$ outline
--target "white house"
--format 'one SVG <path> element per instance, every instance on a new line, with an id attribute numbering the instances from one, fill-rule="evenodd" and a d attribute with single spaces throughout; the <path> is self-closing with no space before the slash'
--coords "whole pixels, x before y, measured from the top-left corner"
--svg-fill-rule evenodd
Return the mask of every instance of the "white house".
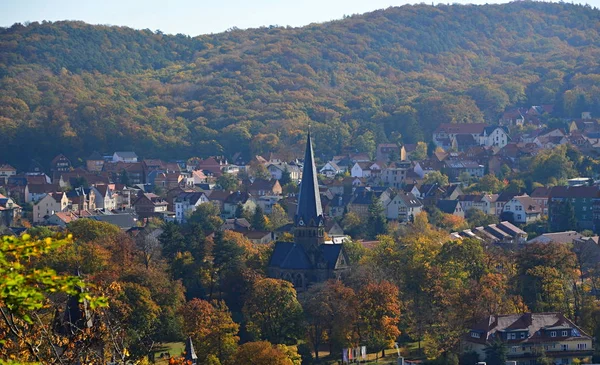
<path id="1" fill-rule="evenodd" d="M 339 174 L 343 174 L 348 169 L 338 166 L 335 162 L 331 161 L 325 164 L 319 171 L 319 173 L 324 175 L 328 177 L 328 178 L 332 178 Z"/>
<path id="2" fill-rule="evenodd" d="M 286 168 L 290 175 L 291 180 L 298 182 L 300 179 L 301 173 L 300 169 L 297 165 L 293 165 L 285 163 L 279 163 L 275 164 L 268 164 L 267 169 L 273 178 L 280 181 Z"/>
<path id="3" fill-rule="evenodd" d="M 208 198 L 204 192 L 182 192 L 174 199 L 175 213 L 175 217 L 176 221 L 180 223 L 184 223 L 189 215 L 194 212 L 199 205 L 205 203 L 209 202 Z"/>
<path id="4" fill-rule="evenodd" d="M 416 215 L 422 211 L 423 206 L 420 200 L 410 192 L 408 193 L 401 191 L 390 199 L 385 207 L 386 209 L 386 215 L 388 219 L 404 222 L 412 221 Z"/>
<path id="5" fill-rule="evenodd" d="M 526 194 L 518 196 L 514 197 L 505 204 L 503 208 L 503 214 L 512 213 L 514 222 L 526 224 L 535 221 L 539 220 L 541 217 L 542 209 L 531 197 Z"/>
<path id="6" fill-rule="evenodd" d="M 33 224 L 41 223 L 45 222 L 46 219 L 56 213 L 63 212 L 67 212 L 69 202 L 67 197 L 65 193 L 62 192 L 58 193 L 53 193 L 47 194 L 43 197 L 36 203 L 33 206 Z"/>
<path id="7" fill-rule="evenodd" d="M 96 209 L 103 209 L 107 211 L 116 209 L 117 205 L 117 201 L 116 196 L 113 191 L 110 185 L 104 185 L 97 185 L 91 188 L 91 192 L 96 195 L 95 196 Z"/>
<path id="8" fill-rule="evenodd" d="M 138 157 L 135 153 L 135 152 L 126 151 L 122 151 L 120 152 L 115 152 L 113 155 L 112 160 L 114 163 L 118 162 L 122 162 L 133 163 L 138 162 Z"/>
<path id="9" fill-rule="evenodd" d="M 508 134 L 505 127 L 497 126 L 490 126 L 485 128 L 480 136 L 480 145 L 485 146 L 496 146 L 502 148 L 508 144 L 509 138 Z"/>
<path id="10" fill-rule="evenodd" d="M 398 162 L 393 162 L 388 165 L 382 169 L 380 178 L 380 182 L 385 186 L 399 188 L 404 184 L 407 173 L 412 167 L 411 161 L 400 161 Z"/>
<path id="11" fill-rule="evenodd" d="M 378 174 L 382 167 L 378 163 L 374 162 L 356 162 L 353 166 L 351 170 L 351 177 L 367 178 L 372 176 L 376 171 Z"/>

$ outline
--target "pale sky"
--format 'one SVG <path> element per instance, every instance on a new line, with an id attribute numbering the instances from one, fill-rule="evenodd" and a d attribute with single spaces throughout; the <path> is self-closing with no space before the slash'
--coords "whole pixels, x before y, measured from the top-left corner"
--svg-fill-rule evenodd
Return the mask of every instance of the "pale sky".
<path id="1" fill-rule="evenodd" d="M 159 30 L 169 34 L 181 33 L 193 36 L 203 34 L 222 32 L 232 27 L 237 27 L 242 29 L 273 25 L 288 26 L 301 26 L 312 23 L 340 19 L 345 15 L 357 14 L 420 1 L 394 0 L 211 0 L 40 0 L 0 0 L 0 27 L 8 27 L 17 22 L 35 21 L 80 20 L 92 24 L 103 24 L 127 26 L 137 29 Z M 476 4 L 509 2 L 505 0 L 452 0 L 447 3 L 472 3 Z M 578 0 L 577 3 L 587 3 L 594 7 L 600 7 L 600 0 Z M 432 1 L 423 1 L 428 4 Z"/>

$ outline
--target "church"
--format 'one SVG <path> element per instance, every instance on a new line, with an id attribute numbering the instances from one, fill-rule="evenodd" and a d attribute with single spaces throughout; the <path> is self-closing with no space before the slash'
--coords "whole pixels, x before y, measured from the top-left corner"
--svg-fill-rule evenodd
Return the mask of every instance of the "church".
<path id="1" fill-rule="evenodd" d="M 348 258 L 341 244 L 331 244 L 325 243 L 324 236 L 325 218 L 322 209 L 320 197 L 310 131 L 307 137 L 305 156 L 297 208 L 294 220 L 294 242 L 276 242 L 268 267 L 268 273 L 270 277 L 282 279 L 292 282 L 297 291 L 305 291 L 311 284 L 331 279 L 340 279 L 345 271 L 349 270 Z"/>

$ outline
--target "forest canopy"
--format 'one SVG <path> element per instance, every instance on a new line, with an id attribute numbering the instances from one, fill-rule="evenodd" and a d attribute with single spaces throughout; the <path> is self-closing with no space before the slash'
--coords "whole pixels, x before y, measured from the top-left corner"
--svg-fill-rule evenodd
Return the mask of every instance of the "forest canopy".
<path id="1" fill-rule="evenodd" d="M 229 157 L 238 152 L 248 157 L 265 150 L 300 152 L 308 124 L 314 125 L 316 150 L 322 158 L 336 154 L 370 130 L 376 143 L 429 141 L 432 132 L 441 122 L 495 122 L 505 109 L 514 106 L 554 104 L 557 116 L 578 117 L 583 110 L 600 116 L 599 10 L 586 5 L 522 1 L 498 5 L 406 5 L 299 28 L 273 26 L 193 37 L 152 31 L 67 21 L 18 24 L 0 30 L 0 156 L 7 162 L 24 169 L 33 157 L 45 163 L 60 152 L 72 158 L 84 158 L 93 151 L 135 150 L 140 156 L 170 159 L 223 154 Z M 24 140 L 30 147 L 23 150 Z"/>

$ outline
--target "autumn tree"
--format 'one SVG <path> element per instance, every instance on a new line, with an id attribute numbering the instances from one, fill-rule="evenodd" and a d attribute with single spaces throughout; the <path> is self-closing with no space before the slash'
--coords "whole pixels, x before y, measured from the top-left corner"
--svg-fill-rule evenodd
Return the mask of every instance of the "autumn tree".
<path id="1" fill-rule="evenodd" d="M 258 342 L 248 342 L 240 346 L 234 357 L 234 363 L 237 364 L 272 365 L 299 365 L 297 352 L 295 356 L 290 356 L 288 347 L 284 345 L 274 345 L 266 341 L 260 341 Z"/>
<path id="2" fill-rule="evenodd" d="M 448 176 L 438 171 L 433 171 L 426 174 L 424 179 L 423 182 L 425 184 L 437 184 L 441 186 L 444 186 L 449 184 Z"/>
<path id="3" fill-rule="evenodd" d="M 199 361 L 203 363 L 208 359 L 210 355 L 213 355 L 219 360 L 220 364 L 234 364 L 232 358 L 236 351 L 239 339 L 238 335 L 239 325 L 232 320 L 231 315 L 227 306 L 223 301 L 216 301 L 210 302 L 199 299 L 193 299 L 187 303 L 181 309 L 181 313 L 183 317 L 184 333 L 192 338 Z"/>
<path id="4" fill-rule="evenodd" d="M 359 335 L 369 348 L 374 349 L 376 352 L 383 351 L 383 356 L 385 356 L 384 350 L 391 346 L 400 334 L 398 326 L 400 314 L 400 307 L 399 292 L 398 287 L 387 281 L 382 281 L 378 283 L 370 283 L 358 292 L 359 310 L 359 318 L 360 324 Z"/>
<path id="5" fill-rule="evenodd" d="M 302 308 L 296 297 L 296 292 L 291 283 L 284 280 L 266 278 L 256 280 L 249 295 L 245 302 L 243 310 L 244 316 L 247 322 L 248 331 L 257 339 L 264 339 L 272 343 L 281 344 L 289 342 L 293 342 L 299 338 L 301 331 Z"/>
<path id="6" fill-rule="evenodd" d="M 357 297 L 353 289 L 347 287 L 339 281 L 329 280 L 328 282 L 313 285 L 306 294 L 303 302 L 303 306 L 307 320 L 307 332 L 315 353 L 317 362 L 319 358 L 319 348 L 325 338 L 329 344 L 330 352 L 341 350 L 341 348 L 348 347 L 356 343 L 355 333 L 354 331 L 356 323 L 358 319 L 358 302 Z"/>

